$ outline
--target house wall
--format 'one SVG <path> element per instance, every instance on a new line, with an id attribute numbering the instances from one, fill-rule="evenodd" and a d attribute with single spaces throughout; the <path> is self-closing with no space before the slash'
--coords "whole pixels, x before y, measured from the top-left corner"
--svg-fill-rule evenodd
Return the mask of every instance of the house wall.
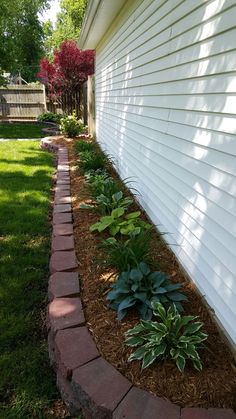
<path id="1" fill-rule="evenodd" d="M 138 1 L 127 1 L 126 7 L 113 23 L 108 34 L 98 46 L 96 60 L 96 98 L 97 138 L 103 148 L 114 157 L 117 168 L 122 177 L 134 177 L 136 187 L 141 193 L 140 202 L 160 230 L 170 232 L 165 237 L 179 260 L 215 312 L 217 317 L 234 343 L 236 343 L 236 223 L 235 219 L 236 205 L 236 115 L 236 4 L 235 0 L 184 0 L 150 0 Z"/>

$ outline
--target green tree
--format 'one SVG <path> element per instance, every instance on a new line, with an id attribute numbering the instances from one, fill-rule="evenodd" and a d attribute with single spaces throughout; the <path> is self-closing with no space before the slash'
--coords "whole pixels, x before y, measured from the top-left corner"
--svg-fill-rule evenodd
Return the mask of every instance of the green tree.
<path id="1" fill-rule="evenodd" d="M 47 56 L 51 58 L 54 50 L 59 48 L 61 44 L 64 40 L 77 40 L 79 37 L 82 24 L 87 4 L 87 0 L 61 0 L 60 5 L 61 11 L 58 13 L 55 28 L 54 30 L 50 32 L 50 23 L 46 22 L 44 28 L 45 38 L 46 36 L 45 44 L 45 48 Z"/>
<path id="2" fill-rule="evenodd" d="M 32 81 L 36 79 L 36 74 L 39 67 L 39 61 L 43 53 L 43 42 L 44 36 L 42 24 L 39 20 L 39 14 L 48 4 L 47 0 L 1 0 L 0 17 L 0 68 L 11 73 L 21 73 L 22 77 L 28 81 Z"/>

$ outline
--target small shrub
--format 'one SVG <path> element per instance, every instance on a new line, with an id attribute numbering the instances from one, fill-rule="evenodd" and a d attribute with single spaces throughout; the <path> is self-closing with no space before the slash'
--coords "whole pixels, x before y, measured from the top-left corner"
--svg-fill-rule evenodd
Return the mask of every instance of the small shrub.
<path id="1" fill-rule="evenodd" d="M 88 188 L 91 195 L 94 199 L 103 192 L 104 188 L 104 183 L 107 178 L 111 179 L 105 169 L 98 169 L 96 170 L 92 170 L 85 172 L 84 177 L 85 175 L 85 180 Z"/>
<path id="2" fill-rule="evenodd" d="M 101 169 L 105 169 L 105 168 L 107 164 L 107 160 L 106 156 L 101 153 L 89 151 L 80 152 L 79 168 L 82 175 L 83 174 L 87 172 L 87 171 Z"/>
<path id="3" fill-rule="evenodd" d="M 138 360 L 142 360 L 142 369 L 146 368 L 156 360 L 170 359 L 174 360 L 179 370 L 183 372 L 186 364 L 186 360 L 192 361 L 194 367 L 198 370 L 202 370 L 202 365 L 198 351 L 202 346 L 202 342 L 207 339 L 207 335 L 201 331 L 203 323 L 193 321 L 198 317 L 190 316 L 181 316 L 178 312 L 174 304 L 166 310 L 161 303 L 153 303 L 154 315 L 160 318 L 161 322 L 147 321 L 142 321 L 136 326 L 126 332 L 126 345 L 139 348 L 129 357 L 128 361 Z"/>
<path id="4" fill-rule="evenodd" d="M 131 234 L 136 235 L 140 233 L 144 229 L 150 229 L 151 225 L 143 221 L 139 218 L 141 213 L 140 211 L 130 213 L 124 216 L 125 210 L 124 208 L 117 208 L 112 211 L 111 215 L 107 216 L 101 217 L 100 221 L 94 224 L 90 228 L 91 233 L 95 231 L 101 232 L 107 229 L 109 229 L 110 236 L 114 236 L 119 233 L 123 235 L 129 235 Z"/>
<path id="5" fill-rule="evenodd" d="M 93 142 L 83 141 L 85 140 L 80 140 L 75 143 L 75 149 L 78 154 L 81 152 L 88 151 L 94 151 L 95 149 L 95 144 Z"/>
<path id="6" fill-rule="evenodd" d="M 74 111 L 72 114 L 73 115 L 66 116 L 62 118 L 61 119 L 60 124 L 60 128 L 63 134 L 67 135 L 69 137 L 75 137 L 81 132 L 83 128 L 83 124 L 82 120 L 78 120 Z"/>
<path id="7" fill-rule="evenodd" d="M 64 116 L 61 114 L 56 114 L 52 112 L 44 112 L 38 116 L 37 120 L 41 122 L 49 122 L 58 123 L 59 125 L 61 118 Z"/>
<path id="8" fill-rule="evenodd" d="M 126 271 L 131 268 L 135 267 L 142 261 L 148 262 L 150 259 L 150 242 L 152 238 L 150 231 L 142 231 L 137 235 L 132 236 L 127 240 L 116 240 L 113 236 L 103 241 L 100 246 L 105 252 L 105 260 L 103 261 L 106 265 L 110 265 L 116 267 L 119 272 Z"/>
<path id="9" fill-rule="evenodd" d="M 174 302 L 179 310 L 182 310 L 182 306 L 180 302 L 186 300 L 186 296 L 178 291 L 181 287 L 181 285 L 171 283 L 168 277 L 163 272 L 159 271 L 152 272 L 146 263 L 141 262 L 137 267 L 121 273 L 118 277 L 117 281 L 112 285 L 112 290 L 108 293 L 107 298 L 110 302 L 111 308 L 117 311 L 117 317 L 120 321 L 126 315 L 129 308 L 135 308 L 143 319 L 151 319 L 152 315 L 152 308 L 151 304 L 156 301 L 168 306 Z"/>

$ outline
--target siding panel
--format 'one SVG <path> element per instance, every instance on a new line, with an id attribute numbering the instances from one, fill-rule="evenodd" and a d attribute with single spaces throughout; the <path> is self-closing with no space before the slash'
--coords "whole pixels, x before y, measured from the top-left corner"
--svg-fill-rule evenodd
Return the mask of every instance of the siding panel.
<path id="1" fill-rule="evenodd" d="M 172 249 L 209 303 L 232 340 L 236 343 L 235 325 L 236 321 L 236 221 L 236 126 L 235 122 L 236 96 L 236 51 L 235 47 L 236 25 L 236 0 L 197 0 L 193 2 L 186 0 L 161 1 L 147 0 L 143 1 L 129 1 L 126 14 L 116 20 L 108 35 L 98 48 L 96 62 L 96 93 L 97 139 L 105 150 L 114 157 L 117 168 L 122 177 L 132 176 L 140 193 L 140 202 L 159 229 L 169 233 L 165 236 Z"/>

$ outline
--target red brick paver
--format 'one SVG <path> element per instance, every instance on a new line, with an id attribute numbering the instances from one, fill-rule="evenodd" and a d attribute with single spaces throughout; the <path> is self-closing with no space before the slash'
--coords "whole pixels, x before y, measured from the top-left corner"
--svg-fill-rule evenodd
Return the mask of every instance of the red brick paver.
<path id="1" fill-rule="evenodd" d="M 73 371 L 72 380 L 72 386 L 83 407 L 89 411 L 91 415 L 91 418 L 97 419 L 102 418 L 110 418 L 114 410 L 132 386 L 132 384 L 104 359 L 100 357 Z"/>
<path id="2" fill-rule="evenodd" d="M 80 289 L 78 274 L 77 272 L 57 272 L 50 276 L 49 283 L 48 291 L 49 299 L 50 301 L 54 299 L 54 298 L 65 297 L 74 297 L 79 295 Z"/>
<path id="3" fill-rule="evenodd" d="M 56 298 L 48 305 L 48 326 L 53 334 L 59 330 L 82 325 L 86 322 L 85 321 L 80 298 Z"/>
<path id="4" fill-rule="evenodd" d="M 128 393 L 118 406 L 114 413 L 112 417 L 115 419 L 180 419 L 180 407 L 162 399 L 158 397 L 155 397 L 149 393 L 140 389 L 133 387 Z"/>
<path id="5" fill-rule="evenodd" d="M 73 225 L 68 223 L 64 224 L 63 223 L 61 224 L 55 224 L 53 227 L 53 236 L 65 236 L 72 235 L 73 233 Z"/>
<path id="6" fill-rule="evenodd" d="M 72 213 L 55 213 L 53 216 L 53 224 L 59 224 L 72 223 Z"/>
<path id="7" fill-rule="evenodd" d="M 63 271 L 71 271 L 78 267 L 78 266 L 74 249 L 73 251 L 62 251 L 54 252 L 51 257 L 50 262 L 50 271 L 51 273 Z"/>
<path id="8" fill-rule="evenodd" d="M 70 329 L 62 330 L 57 333 L 55 340 L 55 358 L 59 369 L 62 375 L 66 378 L 70 378 L 72 375 L 72 371 L 78 367 L 94 359 L 99 357 L 100 355 L 92 338 L 88 331 L 87 327 L 79 327 Z"/>

